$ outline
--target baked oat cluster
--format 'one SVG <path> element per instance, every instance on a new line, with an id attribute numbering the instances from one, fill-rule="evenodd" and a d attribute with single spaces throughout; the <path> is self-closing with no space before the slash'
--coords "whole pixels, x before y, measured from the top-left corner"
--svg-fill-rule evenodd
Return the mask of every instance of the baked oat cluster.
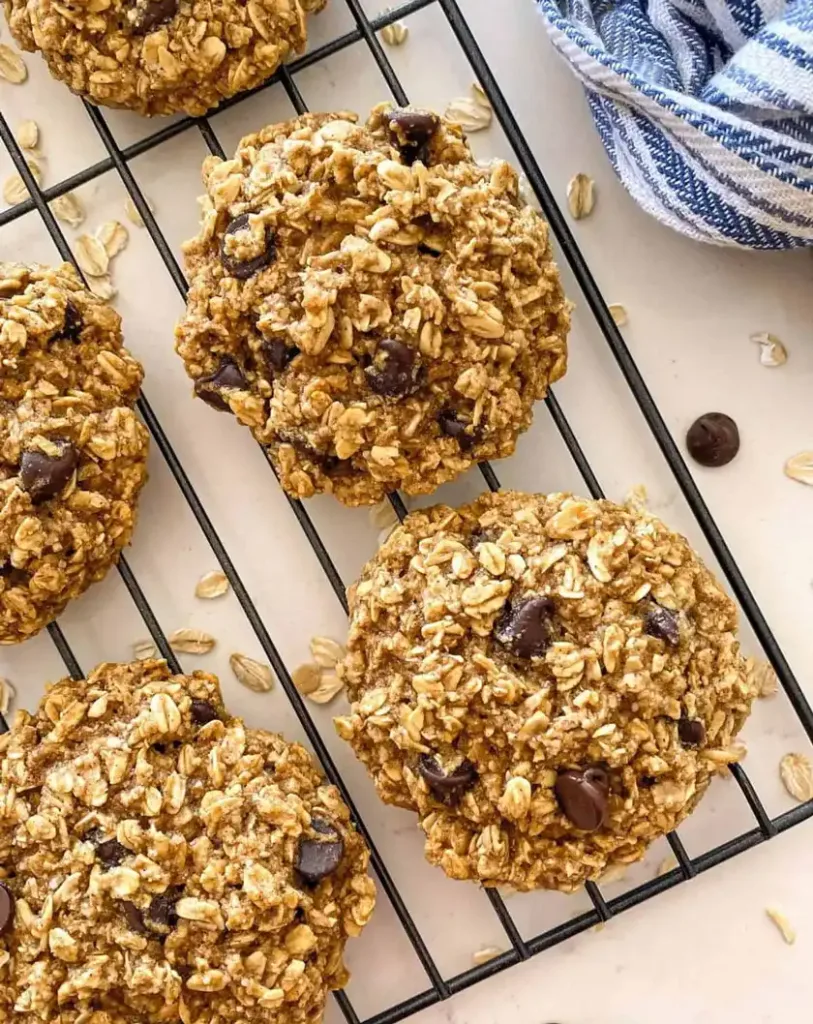
<path id="1" fill-rule="evenodd" d="M 208 159 L 203 166 L 206 189 L 200 235 L 185 246 L 191 285 L 186 316 L 177 328 L 177 346 L 199 397 L 248 425 L 266 450 L 287 492 L 301 498 L 328 491 L 349 505 L 372 504 L 394 489 L 426 494 L 480 460 L 508 456 L 531 420 L 532 406 L 565 371 L 569 305 L 563 296 L 544 221 L 519 199 L 517 173 L 502 160 L 481 167 L 474 160 L 460 127 L 426 111 L 396 110 L 382 104 L 360 125 L 352 114 L 307 115 L 244 138 L 233 160 Z"/>
<path id="2" fill-rule="evenodd" d="M 410 515 L 369 563 L 351 594 L 351 625 L 347 656 L 340 669 L 352 701 L 351 713 L 336 720 L 337 730 L 365 763 L 384 801 L 417 811 L 426 837 L 426 856 L 453 877 L 524 890 L 542 887 L 571 891 L 611 867 L 639 860 L 651 841 L 676 827 L 698 802 L 714 775 L 742 755 L 734 739 L 748 714 L 757 690 L 737 647 L 735 606 L 683 538 L 640 509 L 557 494 L 544 496 L 508 492 L 485 496 L 458 511 L 441 506 Z"/>
<path id="3" fill-rule="evenodd" d="M 143 373 L 141 366 L 123 346 L 119 315 L 83 287 L 77 273 L 67 264 L 54 268 L 0 262 L 0 594 L 0 643 L 16 643 L 34 634 L 55 618 L 70 600 L 106 574 L 130 539 L 135 522 L 136 502 L 146 476 L 148 434 L 133 412 Z"/>
<path id="4" fill-rule="evenodd" d="M 86 681 L 65 680 L 50 688 L 35 715 L 18 712 L 10 733 L 0 737 L 0 1019 L 63 1024 L 268 1024 L 313 1024 L 321 1019 L 327 990 L 342 987 L 349 977 L 341 959 L 347 937 L 358 935 L 372 913 L 376 890 L 367 872 L 368 854 L 336 789 L 322 780 L 306 750 L 271 733 L 251 729 L 225 712 L 216 678 L 208 675 L 171 676 L 163 661 L 100 665 Z"/>
<path id="5" fill-rule="evenodd" d="M 322 9 L 326 0 L 99 0 L 78 4 L 59 4 L 44 0 L 4 0 L 7 19 L 17 43 L 26 50 L 41 52 L 53 76 L 67 84 L 71 90 L 99 104 L 126 108 L 149 115 L 179 112 L 200 116 L 227 97 L 262 84 L 290 55 L 303 51 L 306 40 L 306 14 Z"/>

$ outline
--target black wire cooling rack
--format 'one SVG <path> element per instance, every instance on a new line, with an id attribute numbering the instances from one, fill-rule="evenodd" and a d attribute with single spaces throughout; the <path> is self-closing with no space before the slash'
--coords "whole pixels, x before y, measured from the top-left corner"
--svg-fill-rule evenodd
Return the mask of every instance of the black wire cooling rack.
<path id="1" fill-rule="evenodd" d="M 363 1024 L 393 1024 L 663 892 L 813 816 L 813 800 L 771 818 L 741 765 L 730 768 L 755 818 L 755 827 L 692 859 L 675 833 L 667 836 L 678 867 L 607 901 L 596 883 L 585 885 L 593 909 L 527 940 L 523 938 L 497 891 L 485 890 L 512 947 L 489 962 L 444 979 L 429 951 L 299 694 L 272 638 L 144 393 L 137 406 L 277 675 L 329 780 L 339 788 L 370 848 L 373 868 L 427 976 L 427 989 L 366 1019 Z M 365 15 L 361 0 L 344 0 L 356 27 L 290 63 L 260 87 L 222 103 L 220 111 L 280 83 L 297 112 L 305 113 L 306 105 L 296 83 L 297 73 L 361 41 L 366 43 L 396 103 L 407 106 L 409 100 L 376 35 L 385 26 L 429 7 L 441 11 L 485 92 L 548 221 L 566 259 L 638 405 L 808 737 L 813 741 L 813 713 L 775 638 L 698 489 L 610 313 L 581 252 L 456 0 L 409 0 L 373 19 Z M 118 146 L 101 110 L 85 102 L 85 109 L 109 155 L 45 190 L 39 187 L 1 111 L 0 137 L 30 193 L 27 199 L 0 214 L 0 228 L 36 209 L 63 259 L 77 264 L 48 202 L 114 169 L 120 176 L 181 296 L 186 296 L 187 282 L 129 166 L 132 160 L 184 132 L 198 130 L 210 152 L 223 158 L 225 154 L 208 118 L 181 118 L 123 149 Z M 158 649 L 174 672 L 182 669 L 125 558 L 120 559 L 119 572 Z M 604 497 L 601 487 L 553 393 L 545 404 L 593 498 Z M 290 507 L 312 546 L 341 606 L 347 611 L 345 586 L 302 503 L 289 498 Z M 57 623 L 49 627 L 50 636 L 72 677 L 81 679 L 83 671 Z M 348 996 L 340 991 L 335 997 L 348 1023 L 361 1024 Z M 498 490 L 499 480 L 490 464 L 479 467 L 488 488 Z M 407 512 L 400 497 L 390 498 L 400 518 Z M 0 732 L 7 727 L 0 715 Z"/>

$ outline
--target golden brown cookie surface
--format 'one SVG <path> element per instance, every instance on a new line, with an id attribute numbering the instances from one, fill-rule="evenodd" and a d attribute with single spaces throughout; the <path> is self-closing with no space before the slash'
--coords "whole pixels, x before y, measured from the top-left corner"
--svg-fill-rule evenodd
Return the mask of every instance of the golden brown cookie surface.
<path id="1" fill-rule="evenodd" d="M 563 295 L 543 219 L 519 201 L 516 171 L 500 160 L 483 167 L 475 162 L 459 127 L 428 113 L 378 107 L 366 124 L 356 124 L 353 115 L 308 115 L 245 138 L 232 161 L 206 160 L 202 232 L 185 247 L 191 287 L 186 315 L 177 328 L 177 347 L 200 398 L 237 416 L 264 445 L 287 491 L 301 498 L 326 490 L 348 504 L 371 504 L 399 486 L 410 493 L 427 493 L 480 460 L 508 456 L 531 420 L 533 405 L 565 371 L 569 306 Z"/>
<path id="2" fill-rule="evenodd" d="M 164 662 L 148 661 L 127 665 L 101 664 L 86 681 L 64 680 L 51 688 L 34 716 L 21 712 L 0 742 L 0 916 L 0 1017 L 72 1024 L 103 1017 L 106 1024 L 223 1022 L 301 1024 L 320 1020 L 327 991 L 347 983 L 342 954 L 347 937 L 359 934 L 372 912 L 376 892 L 367 872 L 368 854 L 335 787 L 325 783 L 305 749 L 272 733 L 250 729 L 224 711 L 217 681 L 210 675 L 171 676 Z"/>
<path id="3" fill-rule="evenodd" d="M 142 367 L 123 346 L 119 315 L 85 289 L 69 264 L 54 268 L 0 262 L 0 514 L 0 643 L 15 643 L 36 633 L 60 613 L 68 602 L 106 574 L 130 539 L 135 522 L 137 497 L 146 479 L 148 435 L 133 411 L 143 375 Z"/>
<path id="4" fill-rule="evenodd" d="M 340 667 L 352 704 L 351 713 L 336 720 L 337 729 L 367 766 L 384 801 L 415 810 L 426 835 L 426 855 L 453 877 L 527 889 L 546 887 L 570 891 L 612 866 L 640 859 L 650 842 L 672 829 L 692 810 L 716 772 L 741 755 L 733 740 L 747 716 L 757 690 L 737 647 L 735 606 L 683 538 L 640 509 L 557 494 L 545 496 L 503 492 L 456 510 L 441 506 L 410 515 L 381 548 L 351 592 L 351 626 L 347 657 Z"/>

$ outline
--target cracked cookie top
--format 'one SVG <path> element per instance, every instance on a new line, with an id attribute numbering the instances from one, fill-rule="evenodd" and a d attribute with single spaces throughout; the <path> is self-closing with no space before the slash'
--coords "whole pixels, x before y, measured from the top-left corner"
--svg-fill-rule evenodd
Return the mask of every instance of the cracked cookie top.
<path id="1" fill-rule="evenodd" d="M 303 51 L 306 39 L 306 14 L 323 8 L 325 0 L 189 0 L 98 0 L 76 5 L 51 3 L 46 0 L 5 0 L 6 13 L 14 39 L 26 50 L 41 52 L 53 76 L 67 84 L 73 91 L 103 105 L 127 108 L 148 115 L 181 112 L 200 116 L 226 98 L 261 84 L 292 54 Z"/>
<path id="2" fill-rule="evenodd" d="M 35 715 L 19 711 L 9 733 L 0 737 L 0 1017 L 56 1024 L 145 1024 L 221 1022 L 225 1024 L 310 1024 L 321 1019 L 327 990 L 343 986 L 349 977 L 341 959 L 347 937 L 358 935 L 372 913 L 376 892 L 367 871 L 368 853 L 337 790 L 322 779 L 306 749 L 275 734 L 247 728 L 224 710 L 217 680 L 210 675 L 172 676 L 162 661 L 101 665 L 84 681 L 63 680 L 50 688 Z"/>
<path id="3" fill-rule="evenodd" d="M 416 811 L 426 836 L 426 856 L 453 877 L 524 890 L 541 887 L 571 891 L 611 867 L 639 860 L 651 841 L 675 828 L 701 797 L 714 774 L 743 755 L 734 739 L 750 710 L 756 687 L 735 638 L 736 607 L 684 538 L 641 509 L 558 494 L 546 496 L 507 492 L 486 495 L 459 510 L 441 506 L 411 514 L 386 542 L 351 591 L 351 623 L 347 657 L 339 667 L 352 702 L 351 713 L 336 720 L 337 730 L 365 763 L 383 800 Z"/>
<path id="4" fill-rule="evenodd" d="M 410 493 L 427 493 L 480 460 L 508 456 L 531 420 L 532 406 L 565 371 L 569 305 L 563 295 L 544 220 L 519 199 L 517 173 L 503 160 L 477 165 L 459 127 L 429 112 L 378 107 L 363 125 L 351 114 L 307 115 L 244 138 L 233 159 L 205 161 L 202 231 L 184 247 L 191 283 L 187 311 L 176 332 L 178 349 L 199 396 L 217 409 L 234 413 L 264 446 L 287 492 L 301 498 L 328 491 L 349 505 L 372 504 L 399 487 Z"/>
<path id="5" fill-rule="evenodd" d="M 54 619 L 71 599 L 104 576 L 130 539 L 135 521 L 136 500 L 146 477 L 148 434 L 133 412 L 144 371 L 123 345 L 119 315 L 85 289 L 73 268 L 67 264 L 54 268 L 0 262 L 0 546 L 0 643 L 23 641 Z"/>

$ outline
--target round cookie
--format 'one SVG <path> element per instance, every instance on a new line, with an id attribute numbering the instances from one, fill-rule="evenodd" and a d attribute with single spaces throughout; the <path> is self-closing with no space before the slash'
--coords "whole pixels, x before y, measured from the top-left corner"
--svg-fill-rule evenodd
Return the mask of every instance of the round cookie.
<path id="1" fill-rule="evenodd" d="M 34 635 L 61 612 L 68 602 L 106 574 L 130 539 L 135 521 L 137 497 L 146 478 L 148 434 L 133 412 L 143 375 L 142 367 L 123 346 L 119 314 L 85 289 L 71 265 L 52 268 L 0 262 L 0 473 L 0 643 L 15 643 Z"/>
<path id="2" fill-rule="evenodd" d="M 290 55 L 303 51 L 306 40 L 306 13 L 321 10 L 326 0 L 207 0 L 203 3 L 186 0 L 110 0 L 72 7 L 41 0 L 5 0 L 6 15 L 14 38 L 23 49 L 41 52 L 52 75 L 95 103 L 129 109 L 148 115 L 182 112 L 195 116 L 204 114 L 226 98 L 262 84 Z"/>
<path id="3" fill-rule="evenodd" d="M 297 498 L 328 491 L 349 505 L 377 503 L 387 492 L 427 493 L 481 460 L 508 456 L 531 420 L 532 406 L 565 371 L 570 307 L 563 295 L 544 220 L 519 198 L 517 173 L 502 160 L 478 166 L 459 126 L 423 111 L 395 110 L 383 104 L 361 125 L 352 114 L 307 115 L 244 138 L 233 160 L 208 159 L 203 167 L 206 187 L 201 233 L 184 247 L 191 281 L 186 315 L 177 328 L 177 347 L 199 396 L 217 409 L 234 413 L 264 446 L 286 490 Z"/>
<path id="4" fill-rule="evenodd" d="M 19 711 L 9 734 L 0 737 L 0 806 L 15 808 L 0 818 L 0 1019 L 29 1017 L 45 1024 L 161 1024 L 178 1020 L 188 1024 L 313 1024 L 321 1019 L 327 991 L 344 986 L 349 978 L 342 959 L 346 937 L 358 935 L 373 911 L 376 888 L 367 873 L 368 853 L 336 788 L 324 782 L 305 749 L 272 733 L 250 729 L 224 711 L 217 680 L 209 675 L 171 676 L 163 661 L 101 665 L 84 681 L 63 680 L 50 688 L 35 716 Z"/>
<path id="5" fill-rule="evenodd" d="M 524 890 L 542 887 L 571 891 L 611 867 L 639 860 L 651 841 L 676 827 L 700 799 L 714 775 L 743 754 L 733 740 L 749 713 L 756 687 L 735 638 L 735 606 L 683 538 L 639 508 L 557 494 L 545 496 L 506 492 L 486 495 L 457 511 L 443 506 L 411 514 L 382 547 L 351 591 L 351 624 L 347 657 L 339 667 L 352 703 L 351 713 L 336 720 L 337 730 L 366 765 L 384 801 L 417 811 L 426 837 L 426 856 L 453 877 Z"/>

